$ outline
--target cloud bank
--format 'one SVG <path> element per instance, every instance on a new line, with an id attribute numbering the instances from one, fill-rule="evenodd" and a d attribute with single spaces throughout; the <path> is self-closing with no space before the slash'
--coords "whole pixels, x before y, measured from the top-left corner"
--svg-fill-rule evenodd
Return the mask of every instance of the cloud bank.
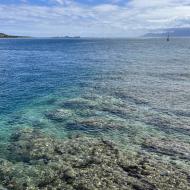
<path id="1" fill-rule="evenodd" d="M 42 0 L 37 2 L 28 0 L 20 0 L 20 3 L 0 3 L 0 22 L 1 24 L 0 31 L 13 34 L 37 36 L 52 36 L 77 35 L 91 37 L 125 37 L 142 35 L 147 32 L 163 28 L 190 27 L 190 4 L 189 0 L 131 0 L 127 1 L 121 0 L 107 0 L 103 1 L 87 0 L 83 1 L 67 0 Z"/>

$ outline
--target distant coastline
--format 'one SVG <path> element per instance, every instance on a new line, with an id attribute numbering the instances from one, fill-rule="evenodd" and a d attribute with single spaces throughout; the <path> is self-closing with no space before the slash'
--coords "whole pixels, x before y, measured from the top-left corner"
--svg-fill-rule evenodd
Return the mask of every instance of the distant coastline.
<path id="1" fill-rule="evenodd" d="M 51 37 L 54 38 L 59 38 L 70 39 L 74 39 L 72 38 L 77 39 L 82 38 L 79 36 L 57 36 L 55 37 Z"/>
<path id="2" fill-rule="evenodd" d="M 13 38 L 34 38 L 29 36 L 25 36 L 11 35 L 3 33 L 0 33 L 0 39 Z M 82 37 L 78 36 L 56 36 L 54 37 L 50 37 L 48 38 L 62 39 L 79 39 Z"/>
<path id="3" fill-rule="evenodd" d="M 9 38 L 31 38 L 28 36 L 21 36 L 13 35 L 9 35 L 4 33 L 0 33 L 0 39 Z"/>

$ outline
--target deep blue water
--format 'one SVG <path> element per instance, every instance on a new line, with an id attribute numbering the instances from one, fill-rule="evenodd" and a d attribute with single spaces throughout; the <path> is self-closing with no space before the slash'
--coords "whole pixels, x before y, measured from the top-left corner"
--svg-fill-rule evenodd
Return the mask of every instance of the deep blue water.
<path id="1" fill-rule="evenodd" d="M 153 142 L 157 142 L 161 144 L 168 139 L 181 149 L 186 151 L 189 157 L 190 151 L 190 63 L 190 39 L 179 39 L 172 39 L 169 43 L 162 39 L 4 39 L 0 40 L 0 150 L 3 150 L 4 145 L 8 143 L 9 136 L 16 127 L 36 127 L 61 138 L 71 133 L 83 133 L 89 135 L 105 136 L 124 147 L 129 147 L 134 149 L 134 151 L 144 151 L 151 155 L 153 153 L 148 150 L 144 150 L 142 145 L 144 140 L 151 138 Z M 48 113 L 55 113 L 58 109 L 58 115 L 63 113 L 64 120 L 47 117 Z M 182 163 L 188 165 L 190 164 L 182 159 L 176 160 Z M 164 158 L 169 158 L 165 155 L 160 155 Z"/>

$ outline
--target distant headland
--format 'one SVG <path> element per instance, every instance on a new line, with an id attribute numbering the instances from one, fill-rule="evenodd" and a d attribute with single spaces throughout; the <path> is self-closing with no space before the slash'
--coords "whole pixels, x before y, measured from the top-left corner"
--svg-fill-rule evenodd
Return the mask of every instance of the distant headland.
<path id="1" fill-rule="evenodd" d="M 4 33 L 0 33 L 0 38 L 31 38 L 27 36 L 21 36 L 13 35 L 9 35 Z"/>
<path id="2" fill-rule="evenodd" d="M 0 39 L 3 38 L 33 38 L 29 36 L 25 36 L 11 35 L 3 33 L 0 33 Z M 49 37 L 52 38 L 57 38 L 72 39 L 78 39 L 82 37 L 79 36 L 57 36 L 53 37 Z"/>
<path id="3" fill-rule="evenodd" d="M 82 38 L 79 36 L 57 36 L 52 38 L 60 38 L 73 39 L 74 37 L 74 39 L 78 38 Z"/>

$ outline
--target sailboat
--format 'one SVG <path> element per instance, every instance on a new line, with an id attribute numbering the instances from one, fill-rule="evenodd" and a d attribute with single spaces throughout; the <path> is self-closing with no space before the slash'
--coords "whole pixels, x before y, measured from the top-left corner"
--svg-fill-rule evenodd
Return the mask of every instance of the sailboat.
<path id="1" fill-rule="evenodd" d="M 168 43 L 170 40 L 170 36 L 168 32 L 167 41 Z"/>

